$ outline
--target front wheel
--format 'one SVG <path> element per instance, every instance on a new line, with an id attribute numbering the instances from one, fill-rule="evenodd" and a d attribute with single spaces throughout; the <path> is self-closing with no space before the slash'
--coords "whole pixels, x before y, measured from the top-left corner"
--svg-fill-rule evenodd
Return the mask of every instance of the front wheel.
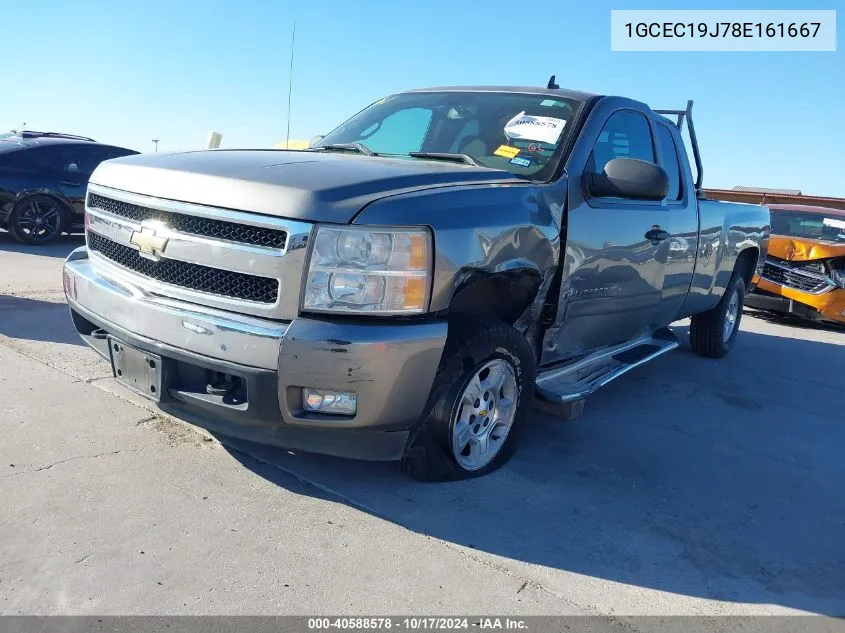
<path id="1" fill-rule="evenodd" d="M 739 272 L 735 272 L 719 304 L 710 311 L 692 317 L 690 329 L 690 342 L 694 351 L 703 356 L 713 358 L 722 358 L 731 350 L 738 333 L 743 310 L 746 288 L 743 278 Z"/>
<path id="2" fill-rule="evenodd" d="M 59 237 L 64 230 L 65 220 L 64 209 L 58 201 L 46 195 L 34 195 L 20 201 L 12 211 L 8 229 L 13 239 L 21 243 L 33 245 L 41 245 L 50 243 Z"/>
<path id="3" fill-rule="evenodd" d="M 470 324 L 465 322 L 450 324 L 450 333 L 425 413 L 414 434 L 401 464 L 404 471 L 413 478 L 423 481 L 453 480 L 479 476 L 501 467 L 515 453 L 533 397 L 535 372 L 533 353 L 522 335 L 509 325 L 498 321 L 481 321 Z"/>

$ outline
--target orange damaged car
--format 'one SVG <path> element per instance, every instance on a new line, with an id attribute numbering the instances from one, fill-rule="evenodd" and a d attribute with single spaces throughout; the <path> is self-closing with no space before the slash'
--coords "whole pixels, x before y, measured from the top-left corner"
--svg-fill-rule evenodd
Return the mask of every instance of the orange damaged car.
<path id="1" fill-rule="evenodd" d="M 756 290 L 747 296 L 745 303 L 748 307 L 807 318 L 818 321 L 845 325 L 845 210 L 809 206 L 769 204 L 771 215 L 771 232 L 767 260 Z"/>

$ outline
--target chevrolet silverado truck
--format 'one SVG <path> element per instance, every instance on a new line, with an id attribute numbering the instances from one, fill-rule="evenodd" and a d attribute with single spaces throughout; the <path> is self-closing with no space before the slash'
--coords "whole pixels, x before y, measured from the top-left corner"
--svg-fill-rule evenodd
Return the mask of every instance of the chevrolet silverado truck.
<path id="1" fill-rule="evenodd" d="M 633 99 L 559 89 L 552 78 L 548 87 L 453 87 L 404 91 L 373 103 L 303 151 L 221 150 L 139 155 L 104 161 L 91 176 L 86 202 L 86 245 L 69 254 L 62 277 L 72 320 L 81 337 L 111 363 L 116 380 L 155 401 L 164 410 L 219 434 L 303 451 L 370 460 L 399 461 L 406 473 L 422 481 L 479 476 L 503 465 L 515 451 L 535 398 L 576 418 L 586 397 L 614 378 L 680 345 L 668 325 L 689 316 L 691 348 L 705 357 L 724 357 L 737 337 L 745 294 L 759 276 L 766 256 L 770 212 L 764 207 L 704 200 L 700 195 L 702 170 L 690 109 L 657 111 Z M 685 121 L 696 168 L 695 179 L 681 135 Z"/>

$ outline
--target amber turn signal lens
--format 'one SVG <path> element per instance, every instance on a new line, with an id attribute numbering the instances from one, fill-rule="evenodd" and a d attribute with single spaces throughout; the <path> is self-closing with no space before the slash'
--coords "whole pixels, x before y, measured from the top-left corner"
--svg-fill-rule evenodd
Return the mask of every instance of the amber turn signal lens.
<path id="1" fill-rule="evenodd" d="M 415 277 L 404 279 L 404 303 L 403 308 L 407 310 L 420 309 L 424 307 L 425 295 L 425 286 L 427 279 L 422 277 Z"/>
<path id="2" fill-rule="evenodd" d="M 420 234 L 415 234 L 410 236 L 411 250 L 409 261 L 409 268 L 412 270 L 426 270 L 427 264 L 427 241 L 425 236 Z"/>

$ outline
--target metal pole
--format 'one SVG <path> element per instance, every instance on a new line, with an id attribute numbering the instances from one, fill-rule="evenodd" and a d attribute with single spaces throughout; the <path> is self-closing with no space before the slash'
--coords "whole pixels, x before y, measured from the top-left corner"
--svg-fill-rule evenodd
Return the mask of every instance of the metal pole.
<path id="1" fill-rule="evenodd" d="M 703 185 L 703 167 L 692 117 L 693 101 L 688 99 L 686 113 L 687 126 L 697 172 L 695 186 L 697 192 L 701 192 Z"/>
<path id="2" fill-rule="evenodd" d="M 287 122 L 286 145 L 286 150 L 289 146 L 290 130 L 291 109 L 292 79 L 294 56 L 295 30 L 295 20 L 293 24 L 291 47 L 290 63 L 289 76 L 289 86 L 288 103 Z"/>
<path id="3" fill-rule="evenodd" d="M 158 145 L 159 141 L 159 139 L 152 139 L 152 143 L 154 144 L 155 152 L 157 152 Z"/>

